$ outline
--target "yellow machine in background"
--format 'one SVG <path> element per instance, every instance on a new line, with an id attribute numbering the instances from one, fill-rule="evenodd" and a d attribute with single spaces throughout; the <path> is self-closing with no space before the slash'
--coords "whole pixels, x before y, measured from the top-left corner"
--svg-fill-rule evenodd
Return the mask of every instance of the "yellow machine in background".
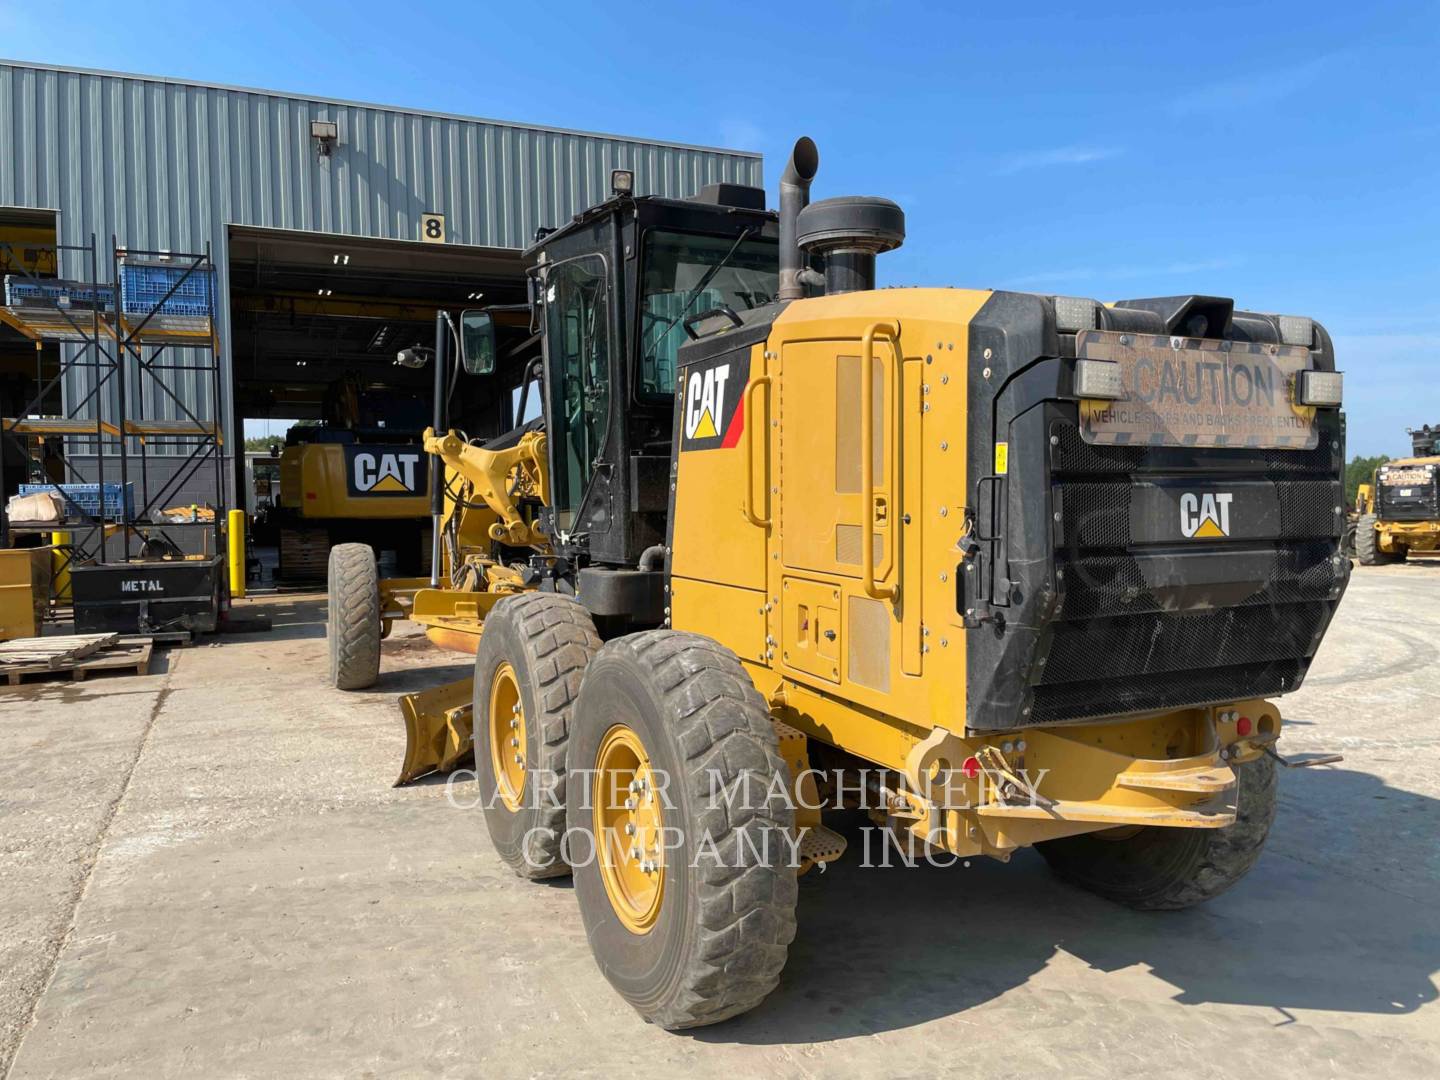
<path id="1" fill-rule="evenodd" d="M 1377 565 L 1402 561 L 1410 555 L 1440 550 L 1440 485 L 1436 482 L 1440 467 L 1440 429 L 1427 426 L 1410 431 L 1415 456 L 1386 463 L 1376 470 L 1369 484 L 1360 484 L 1357 509 L 1360 515 L 1356 530 L 1355 551 L 1361 565 Z"/>
<path id="2" fill-rule="evenodd" d="M 428 462 L 418 437 L 423 421 L 423 404 L 415 395 L 381 387 L 365 387 L 352 377 L 333 384 L 326 395 L 324 423 L 295 426 L 288 432 L 280 460 L 279 500 L 274 519 L 278 526 L 279 576 L 291 580 L 323 577 L 330 548 L 339 543 L 362 542 L 394 553 L 400 572 L 418 573 L 424 563 L 425 521 L 429 511 Z"/>
<path id="3" fill-rule="evenodd" d="M 778 216 L 755 189 L 716 184 L 687 201 L 632 196 L 633 177 L 617 173 L 614 196 L 540 239 L 530 251 L 544 427 L 483 433 L 465 417 L 436 424 L 424 447 L 444 465 L 431 578 L 380 582 L 369 549 L 348 544 L 331 553 L 331 682 L 349 690 L 375 682 L 381 633 L 394 618 L 415 619 L 436 642 L 475 654 L 474 678 L 402 698 L 408 739 L 401 781 L 473 760 L 491 841 L 500 858 L 527 879 L 571 873 L 590 944 L 610 983 L 647 1018 L 670 1029 L 713 1023 L 756 1006 L 776 984 L 795 931 L 796 875 L 841 856 L 848 841 L 823 824 L 826 810 L 862 808 L 912 855 L 1007 858 L 1035 844 L 1058 873 L 1099 894 L 1144 910 L 1184 908 L 1223 892 L 1254 865 L 1273 817 L 1281 715 L 1270 698 L 1298 687 L 1345 586 L 1341 383 L 1328 334 L 1309 318 L 1243 312 L 1228 298 L 1194 295 L 1115 302 L 981 290 L 875 288 L 875 257 L 903 242 L 904 214 L 883 198 L 807 199 L 819 154 L 801 139 L 782 179 Z M 468 376 L 495 379 L 496 336 L 484 313 L 465 313 L 453 332 Z M 451 331 L 437 334 L 437 387 Z"/>

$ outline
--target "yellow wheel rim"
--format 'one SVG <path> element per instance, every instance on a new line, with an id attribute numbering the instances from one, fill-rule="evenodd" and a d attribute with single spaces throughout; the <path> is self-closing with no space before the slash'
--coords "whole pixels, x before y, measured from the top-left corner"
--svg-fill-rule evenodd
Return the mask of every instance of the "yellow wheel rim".
<path id="1" fill-rule="evenodd" d="M 650 759 L 638 735 L 626 725 L 615 725 L 605 734 L 598 749 L 592 792 L 597 865 L 612 908 L 623 925 L 632 933 L 643 934 L 653 926 L 661 909 L 665 880 L 662 806 Z"/>
<path id="2" fill-rule="evenodd" d="M 502 662 L 492 676 L 489 700 L 489 742 L 492 764 L 501 798 L 506 807 L 513 812 L 520 808 L 525 788 L 527 743 L 523 707 L 514 670 L 508 662 Z"/>

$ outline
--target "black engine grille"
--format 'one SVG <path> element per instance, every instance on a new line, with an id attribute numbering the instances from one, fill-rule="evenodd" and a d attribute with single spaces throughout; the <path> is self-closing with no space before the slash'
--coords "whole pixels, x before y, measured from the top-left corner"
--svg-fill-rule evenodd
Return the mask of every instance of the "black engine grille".
<path id="1" fill-rule="evenodd" d="M 1377 490 L 1377 512 L 1381 520 L 1396 521 L 1423 521 L 1440 519 L 1440 498 L 1436 498 L 1440 490 L 1440 486 L 1433 481 L 1427 484 L 1405 487 L 1380 484 Z M 1412 492 L 1411 496 L 1402 496 L 1398 493 L 1404 490 Z"/>
<path id="2" fill-rule="evenodd" d="M 1063 544 L 1064 548 L 1120 548 L 1131 544 L 1131 494 L 1134 488 L 1128 479 L 1115 481 L 1073 481 L 1061 485 Z M 1334 530 L 1338 492 L 1332 478 L 1320 480 L 1274 480 L 1280 518 L 1281 532 L 1284 537 L 1301 538 L 1329 536 Z"/>
<path id="3" fill-rule="evenodd" d="M 1043 663 L 1032 676 L 1030 724 L 1044 724 L 1286 693 L 1299 685 L 1343 589 L 1348 563 L 1338 559 L 1336 500 L 1337 456 L 1327 432 L 1311 451 L 1244 450 L 1176 451 L 1085 444 L 1073 422 L 1051 425 L 1050 481 L 1061 516 L 1054 536 L 1056 568 L 1063 584 Z M 1261 541 L 1188 541 L 1184 553 L 1228 560 L 1207 565 L 1227 573 L 1234 566 L 1242 579 L 1223 602 L 1184 607 L 1149 583 L 1144 563 L 1157 549 L 1136 542 L 1131 525 L 1132 481 L 1180 477 L 1200 485 L 1231 479 L 1272 483 L 1278 507 L 1279 536 Z"/>

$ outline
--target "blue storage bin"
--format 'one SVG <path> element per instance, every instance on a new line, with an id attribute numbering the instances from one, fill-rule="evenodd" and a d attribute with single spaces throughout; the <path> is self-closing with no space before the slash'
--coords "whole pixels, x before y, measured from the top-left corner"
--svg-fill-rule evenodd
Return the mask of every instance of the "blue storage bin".
<path id="1" fill-rule="evenodd" d="M 63 492 L 89 516 L 117 520 L 123 518 L 127 520 L 134 517 L 134 482 L 123 484 L 124 491 L 122 504 L 122 485 L 117 482 L 106 482 L 104 486 L 104 511 L 102 516 L 100 502 L 100 485 L 91 483 L 64 483 L 60 484 L 34 483 L 21 483 L 18 488 L 19 494 L 26 495 L 44 492 L 52 494 L 59 498 L 56 488 Z M 75 508 L 62 499 L 62 510 L 69 516 L 74 516 Z"/>
<path id="2" fill-rule="evenodd" d="M 5 305 L 11 307 L 36 306 L 50 308 L 69 308 L 75 310 L 92 310 L 98 305 L 102 311 L 114 311 L 114 289 L 110 286 L 93 286 L 84 283 L 57 279 L 53 280 L 33 281 L 21 275 L 6 275 L 4 282 Z"/>
<path id="3" fill-rule="evenodd" d="M 124 315 L 143 317 L 150 314 L 212 318 L 214 310 L 213 269 L 190 269 L 188 265 L 125 263 L 120 268 L 121 299 Z M 174 293 L 164 299 L 178 281 Z"/>

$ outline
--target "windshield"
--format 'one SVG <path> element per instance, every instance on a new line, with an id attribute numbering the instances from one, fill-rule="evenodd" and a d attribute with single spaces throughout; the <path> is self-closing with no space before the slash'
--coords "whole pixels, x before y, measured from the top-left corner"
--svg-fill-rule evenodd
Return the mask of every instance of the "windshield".
<path id="1" fill-rule="evenodd" d="M 726 306 L 739 313 L 771 302 L 778 288 L 778 246 L 774 240 L 754 239 L 735 244 L 735 237 L 718 237 L 651 230 L 646 234 L 643 264 L 641 332 L 641 393 L 666 396 L 674 392 L 676 355 L 687 338 L 683 319 Z M 726 264 L 706 279 L 734 248 Z"/>

